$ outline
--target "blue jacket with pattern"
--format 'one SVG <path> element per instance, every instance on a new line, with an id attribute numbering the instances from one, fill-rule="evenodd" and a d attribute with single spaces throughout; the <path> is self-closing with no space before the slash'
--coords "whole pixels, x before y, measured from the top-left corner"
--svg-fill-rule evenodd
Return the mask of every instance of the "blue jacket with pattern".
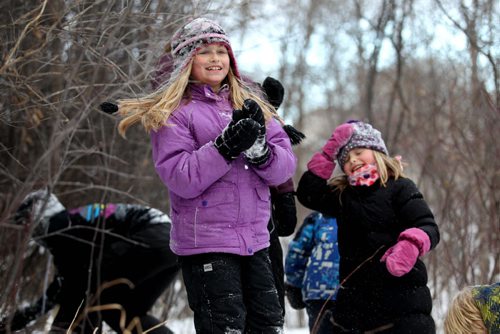
<path id="1" fill-rule="evenodd" d="M 290 244 L 285 262 L 285 271 L 287 283 L 293 286 L 302 288 L 303 301 L 312 300 L 319 300 L 334 299 L 334 295 L 339 282 L 339 263 L 340 259 L 338 250 L 337 239 L 337 223 L 335 218 L 325 216 L 318 212 L 314 212 L 306 217 L 301 227 Z"/>

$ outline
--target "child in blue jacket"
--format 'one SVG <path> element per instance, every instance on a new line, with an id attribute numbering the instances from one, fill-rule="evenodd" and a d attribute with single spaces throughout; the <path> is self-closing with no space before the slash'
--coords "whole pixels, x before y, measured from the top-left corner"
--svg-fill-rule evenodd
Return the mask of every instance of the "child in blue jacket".
<path id="1" fill-rule="evenodd" d="M 291 306 L 297 309 L 305 307 L 309 318 L 309 328 L 312 334 L 332 333 L 333 327 L 331 320 L 331 315 L 334 310 L 334 298 L 339 282 L 339 256 L 337 240 L 337 224 L 335 218 L 326 216 L 318 212 L 314 212 L 306 217 L 301 227 L 290 244 L 285 262 L 285 271 L 287 283 L 287 296 Z"/>

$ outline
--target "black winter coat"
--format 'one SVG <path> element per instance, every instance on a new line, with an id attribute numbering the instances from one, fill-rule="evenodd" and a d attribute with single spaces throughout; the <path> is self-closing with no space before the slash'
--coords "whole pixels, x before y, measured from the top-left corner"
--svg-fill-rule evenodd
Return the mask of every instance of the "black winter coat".
<path id="1" fill-rule="evenodd" d="M 336 311 L 334 315 L 335 322 L 345 329 L 338 333 L 362 333 L 367 330 L 387 329 L 376 333 L 435 333 L 434 323 L 431 316 L 432 302 L 430 292 L 427 286 L 427 272 L 424 264 L 420 259 L 409 273 L 400 277 L 391 276 L 380 259 L 387 249 L 395 244 L 400 233 L 409 228 L 416 227 L 426 232 L 431 242 L 431 250 L 439 241 L 439 232 L 432 213 L 415 184 L 409 178 L 389 179 L 386 188 L 377 183 L 369 187 L 347 187 L 342 193 L 327 185 L 325 180 L 306 170 L 300 181 L 297 190 L 297 197 L 302 204 L 309 208 L 337 218 L 340 261 L 340 280 L 344 282 L 338 293 Z"/>
<path id="2" fill-rule="evenodd" d="M 158 298 L 174 280 L 180 269 L 176 255 L 169 249 L 170 231 L 170 218 L 159 210 L 145 206 L 130 204 L 92 204 L 83 207 L 62 211 L 50 217 L 47 231 L 41 231 L 36 240 L 50 250 L 57 270 L 56 276 L 42 297 L 32 305 L 18 310 L 13 317 L 11 330 L 21 329 L 28 323 L 48 311 L 57 304 L 61 306 L 54 320 L 54 327 L 61 326 L 66 330 L 74 319 L 87 293 L 94 295 L 101 283 L 122 278 L 128 279 L 134 286 L 133 290 L 124 284 L 116 284 L 103 290 L 100 294 L 101 299 L 93 303 L 112 304 L 119 304 L 124 308 L 127 324 L 135 317 L 139 318 L 144 329 L 158 325 L 161 321 L 147 314 Z M 114 310 L 98 314 L 117 332 L 121 329 L 116 319 L 119 313 Z M 95 312 L 91 312 L 87 318 L 95 321 L 90 328 L 87 323 L 86 332 L 92 331 L 93 326 L 98 325 Z M 165 327 L 161 327 L 153 333 L 172 333 Z M 0 323 L 0 334 L 3 329 Z"/>

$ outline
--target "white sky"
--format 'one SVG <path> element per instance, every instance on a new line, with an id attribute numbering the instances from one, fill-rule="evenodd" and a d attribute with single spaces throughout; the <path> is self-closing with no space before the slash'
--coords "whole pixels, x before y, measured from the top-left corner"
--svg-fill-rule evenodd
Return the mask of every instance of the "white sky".
<path id="1" fill-rule="evenodd" d="M 233 48 L 238 61 L 238 65 L 241 71 L 245 73 L 267 73 L 264 75 L 271 75 L 278 69 L 280 53 L 278 39 L 284 34 L 278 25 L 272 26 L 267 25 L 261 29 L 266 31 L 265 33 L 257 27 L 251 32 L 246 35 L 244 40 L 236 36 L 230 35 Z M 438 52 L 442 51 L 447 54 L 451 51 L 456 53 L 460 53 L 466 50 L 467 43 L 464 34 L 451 28 L 447 22 L 432 26 L 435 37 L 432 41 L 431 46 L 431 51 Z M 384 66 L 384 59 L 388 62 L 392 62 L 394 58 L 392 57 L 393 51 L 391 45 L 386 41 L 383 45 L 381 53 L 381 66 Z M 308 57 L 308 63 L 313 64 L 320 64 L 323 58 L 321 57 L 322 49 L 321 44 L 317 43 L 317 48 L 313 48 L 313 50 Z M 423 55 L 429 52 L 428 50 L 421 48 L 416 53 Z"/>

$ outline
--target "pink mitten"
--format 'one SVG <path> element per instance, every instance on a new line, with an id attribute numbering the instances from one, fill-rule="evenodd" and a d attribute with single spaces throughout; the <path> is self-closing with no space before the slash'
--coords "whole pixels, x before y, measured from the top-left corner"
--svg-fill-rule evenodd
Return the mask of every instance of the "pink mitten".
<path id="1" fill-rule="evenodd" d="M 323 151 L 320 152 L 316 152 L 308 163 L 307 166 L 308 170 L 320 177 L 326 180 L 329 179 L 335 166 L 335 164 L 327 155 L 326 156 Z"/>
<path id="2" fill-rule="evenodd" d="M 339 150 L 348 143 L 354 131 L 353 123 L 356 121 L 350 121 L 350 122 L 342 124 L 335 129 L 330 138 L 324 146 L 323 150 L 332 160 L 336 156 Z"/>
<path id="3" fill-rule="evenodd" d="M 324 179 L 329 179 L 335 167 L 334 159 L 340 149 L 348 143 L 354 130 L 352 123 L 348 122 L 341 125 L 336 128 L 320 152 L 315 153 L 307 165 L 308 169 L 316 175 Z"/>
<path id="4" fill-rule="evenodd" d="M 422 256 L 428 252 L 431 246 L 429 237 L 424 231 L 418 228 L 411 228 L 404 231 L 399 235 L 397 243 L 386 251 L 380 261 L 382 262 L 386 262 L 387 269 L 393 276 L 400 277 L 408 273 L 414 266 L 419 256 Z"/>

